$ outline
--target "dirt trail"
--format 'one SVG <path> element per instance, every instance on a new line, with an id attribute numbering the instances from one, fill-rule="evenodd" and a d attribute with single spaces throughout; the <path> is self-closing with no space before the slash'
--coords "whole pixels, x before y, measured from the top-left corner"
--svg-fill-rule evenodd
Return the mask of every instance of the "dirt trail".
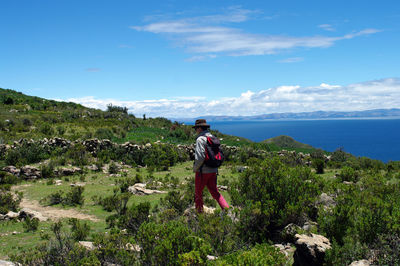
<path id="1" fill-rule="evenodd" d="M 25 198 L 23 198 L 20 204 L 20 208 L 28 208 L 35 211 L 40 212 L 43 216 L 48 218 L 52 220 L 58 220 L 62 218 L 75 218 L 84 220 L 88 220 L 96 222 L 101 221 L 97 217 L 88 214 L 82 213 L 74 209 L 61 209 L 49 206 L 42 206 L 38 201 Z M 14 186 L 13 189 L 14 190 L 29 186 L 30 185 L 23 185 L 19 186 Z"/>
<path id="2" fill-rule="evenodd" d="M 74 209 L 60 209 L 48 206 L 41 206 L 38 201 L 33 200 L 29 200 L 25 198 L 23 198 L 20 204 L 21 209 L 22 208 L 28 208 L 35 211 L 39 212 L 45 217 L 47 217 L 52 220 L 58 220 L 61 218 L 75 218 L 85 220 L 90 220 L 96 222 L 100 221 L 99 220 L 98 218 L 92 215 L 82 213 Z"/>

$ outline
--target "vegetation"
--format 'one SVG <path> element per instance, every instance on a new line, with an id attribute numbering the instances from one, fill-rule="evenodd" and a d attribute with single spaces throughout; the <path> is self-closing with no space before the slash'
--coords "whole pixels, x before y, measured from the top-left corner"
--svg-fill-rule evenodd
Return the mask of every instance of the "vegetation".
<path id="1" fill-rule="evenodd" d="M 10 211 L 19 212 L 22 198 L 66 212 L 73 210 L 83 215 L 92 215 L 92 220 L 65 218 L 55 221 L 39 221 L 35 218 L 27 217 L 21 222 L 14 220 L 0 222 L 0 258 L 30 265 L 205 265 L 291 265 L 292 255 L 286 256 L 271 244 L 292 240 L 284 234 L 285 227 L 291 224 L 297 225 L 297 233 L 315 233 L 327 236 L 333 245 L 325 257 L 325 265 L 347 265 L 356 260 L 367 259 L 378 265 L 399 265 L 400 207 L 400 162 L 385 163 L 364 157 L 358 158 L 340 149 L 330 153 L 301 144 L 284 135 L 261 143 L 255 143 L 245 139 L 214 132 L 225 146 L 226 161 L 219 170 L 218 183 L 228 187 L 228 192 L 220 190 L 232 208 L 197 215 L 193 207 L 194 181 L 189 154 L 183 149 L 179 149 L 176 144 L 192 144 L 196 138 L 192 127 L 162 118 L 136 118 L 124 107 L 108 105 L 106 111 L 86 108 L 77 104 L 52 101 L 24 95 L 14 91 L 0 89 L 0 166 L 13 165 L 19 170 L 29 164 L 40 172 L 40 177 L 30 180 L 0 171 L 0 210 L 1 218 Z M 165 194 L 143 195 L 132 194 L 129 188 L 138 183 L 145 183 L 147 189 L 163 190 Z M 44 145 L 44 140 L 60 136 L 74 145 L 69 146 Z M 93 138 L 109 139 L 95 148 L 82 142 Z M 216 207 L 216 203 L 206 190 L 203 200 L 208 207 Z M 80 171 L 71 175 L 60 174 L 65 167 L 79 167 Z M 326 205 L 319 203 L 323 193 L 332 197 L 334 204 Z M 127 142 L 140 148 L 128 153 L 120 144 Z M 93 248 L 84 248 L 78 241 L 92 241 Z M 318 225 L 310 229 L 305 227 L 305 223 Z M 207 260 L 208 255 L 218 257 L 213 261 Z M 7 149 L 5 144 L 15 146 Z"/>

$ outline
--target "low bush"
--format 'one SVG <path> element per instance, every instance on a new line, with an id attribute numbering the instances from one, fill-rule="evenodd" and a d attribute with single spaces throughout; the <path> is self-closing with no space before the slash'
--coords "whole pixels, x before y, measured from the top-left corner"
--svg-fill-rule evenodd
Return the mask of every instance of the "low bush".
<path id="1" fill-rule="evenodd" d="M 26 232 L 35 231 L 38 229 L 39 225 L 39 219 L 37 218 L 31 218 L 28 216 L 27 216 L 24 221 L 23 226 Z"/>
<path id="2" fill-rule="evenodd" d="M 80 241 L 85 240 L 85 238 L 89 235 L 90 229 L 90 227 L 88 223 L 82 221 L 82 222 L 75 218 L 70 218 L 68 221 L 68 223 L 71 227 L 71 231 L 73 239 L 76 241 Z"/>
<path id="3" fill-rule="evenodd" d="M 243 250 L 235 252 L 229 255 L 223 256 L 219 258 L 212 264 L 217 265 L 255 265 L 259 266 L 268 265 L 286 265 L 286 260 L 284 255 L 276 248 L 270 245 L 266 244 L 257 244 L 249 250 Z"/>
<path id="4" fill-rule="evenodd" d="M 59 204 L 72 206 L 79 205 L 83 205 L 84 203 L 84 197 L 83 195 L 84 187 L 78 186 L 74 186 L 76 187 L 71 187 L 70 191 L 66 193 L 60 190 L 51 194 L 44 198 L 40 201 L 42 204 L 51 205 L 49 206 Z"/>
<path id="5" fill-rule="evenodd" d="M 285 166 L 278 157 L 271 159 L 249 161 L 249 168 L 241 174 L 237 181 L 233 182 L 230 192 L 232 200 L 232 204 L 242 208 L 240 215 L 240 232 L 245 240 L 261 241 L 266 240 L 270 237 L 271 232 L 277 229 L 282 228 L 288 224 L 298 222 L 301 216 L 306 215 L 312 216 L 313 212 L 313 206 L 316 196 L 320 194 L 319 182 L 311 172 L 309 168 L 300 166 L 293 168 Z"/>
<path id="6" fill-rule="evenodd" d="M 190 262 L 194 264 L 204 264 L 207 260 L 206 256 L 210 253 L 210 248 L 209 244 L 196 236 L 187 228 L 185 223 L 178 221 L 171 221 L 161 224 L 153 222 L 143 223 L 140 227 L 137 236 L 138 244 L 142 247 L 141 256 L 141 262 L 145 265 L 177 265 L 181 262 L 186 263 Z"/>

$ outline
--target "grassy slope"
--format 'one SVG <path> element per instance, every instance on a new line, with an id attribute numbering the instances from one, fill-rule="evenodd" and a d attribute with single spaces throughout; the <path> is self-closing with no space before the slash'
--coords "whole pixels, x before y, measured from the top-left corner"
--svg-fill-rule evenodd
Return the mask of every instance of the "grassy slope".
<path id="1" fill-rule="evenodd" d="M 107 174 L 100 172 L 89 172 L 85 177 L 84 183 L 86 183 L 84 192 L 85 204 L 81 207 L 74 207 L 77 211 L 95 216 L 100 220 L 99 222 L 87 221 L 91 227 L 91 233 L 107 231 L 105 219 L 112 213 L 103 210 L 101 206 L 95 205 L 91 198 L 95 195 L 108 196 L 113 194 L 113 190 L 116 186 L 116 180 L 120 177 L 112 177 Z M 0 222 L 0 259 L 7 259 L 11 254 L 15 254 L 44 242 L 40 235 L 41 230 L 50 233 L 50 226 L 53 222 L 50 221 L 46 222 L 41 222 L 38 231 L 34 232 L 24 232 L 23 223 L 11 222 Z M 45 180 L 33 181 L 25 181 L 20 184 L 18 191 L 23 191 L 25 199 L 38 201 L 50 194 L 60 190 L 65 191 L 69 191 L 71 182 L 82 182 L 80 175 L 69 176 L 66 182 L 64 177 L 62 186 L 48 185 Z M 191 168 L 193 162 L 187 162 L 171 167 L 170 171 L 153 172 L 154 179 L 162 179 L 168 174 L 177 178 L 182 182 L 187 177 L 193 176 Z M 137 204 L 148 200 L 154 207 L 159 201 L 163 197 L 167 194 L 154 194 L 156 195 L 142 196 L 133 195 L 129 201 L 128 206 L 133 203 Z M 223 182 L 223 180 L 237 177 L 237 173 L 233 174 L 229 166 L 223 166 L 220 170 L 219 182 Z M 132 177 L 139 173 L 146 181 L 149 174 L 145 169 L 136 169 L 128 169 L 127 176 Z M 220 191 L 229 203 L 230 201 L 229 194 L 224 191 Z M 55 205 L 52 207 L 63 209 L 73 208 L 71 207 L 64 207 L 61 205 Z M 11 234 L 15 231 L 19 233 L 16 236 Z M 210 192 L 204 190 L 205 194 Z M 88 240 L 92 240 L 89 236 Z"/>

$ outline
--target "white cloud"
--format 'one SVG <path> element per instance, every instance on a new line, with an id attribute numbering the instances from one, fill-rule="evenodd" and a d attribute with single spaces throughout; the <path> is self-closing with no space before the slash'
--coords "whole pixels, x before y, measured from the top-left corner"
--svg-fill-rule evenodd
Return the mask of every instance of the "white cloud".
<path id="1" fill-rule="evenodd" d="M 209 55 L 196 55 L 189 58 L 185 59 L 186 62 L 193 62 L 204 61 L 208 59 L 214 58 L 217 56 L 212 54 L 211 54 Z"/>
<path id="2" fill-rule="evenodd" d="M 335 31 L 335 28 L 330 24 L 320 24 L 322 25 L 318 25 L 318 27 L 327 31 Z"/>
<path id="3" fill-rule="evenodd" d="M 352 111 L 382 108 L 400 108 L 400 78 L 389 78 L 384 79 L 352 84 L 346 86 L 336 85 L 331 85 L 324 83 L 318 86 L 307 87 L 295 86 L 281 86 L 258 91 L 254 91 L 248 90 L 237 97 L 233 97 L 208 100 L 203 97 L 178 97 L 171 99 L 148 100 L 142 101 L 123 101 L 112 99 L 97 99 L 93 97 L 75 98 L 65 100 L 70 101 L 94 108 L 106 109 L 107 105 L 111 103 L 115 105 L 127 107 L 131 113 L 140 116 L 145 113 L 148 116 L 155 117 L 159 116 L 180 118 L 187 117 L 197 117 L 203 115 L 251 115 L 273 113 L 292 112 L 327 111 Z"/>
<path id="4" fill-rule="evenodd" d="M 89 72 L 98 72 L 102 70 L 99 68 L 87 68 L 86 71 Z"/>
<path id="5" fill-rule="evenodd" d="M 304 61 L 304 58 L 302 57 L 290 57 L 292 58 L 288 58 L 277 61 L 280 63 L 294 63 Z"/>
<path id="6" fill-rule="evenodd" d="M 237 8 L 228 11 L 228 14 L 179 19 L 162 20 L 141 26 L 130 26 L 131 29 L 159 34 L 164 34 L 170 36 L 189 52 L 201 55 L 195 55 L 199 58 L 204 54 L 220 54 L 232 56 L 259 55 L 274 54 L 285 50 L 297 48 L 309 48 L 328 47 L 334 45 L 337 41 L 354 38 L 360 36 L 373 34 L 379 32 L 379 30 L 373 29 L 366 29 L 341 36 L 332 37 L 330 36 L 308 36 L 298 37 L 283 35 L 271 35 L 267 33 L 259 34 L 251 34 L 236 28 L 226 26 L 225 24 L 245 22 L 258 12 Z M 318 27 L 328 30 L 333 30 L 332 26 L 328 24 L 323 24 Z M 219 25 L 224 24 L 224 26 Z"/>

